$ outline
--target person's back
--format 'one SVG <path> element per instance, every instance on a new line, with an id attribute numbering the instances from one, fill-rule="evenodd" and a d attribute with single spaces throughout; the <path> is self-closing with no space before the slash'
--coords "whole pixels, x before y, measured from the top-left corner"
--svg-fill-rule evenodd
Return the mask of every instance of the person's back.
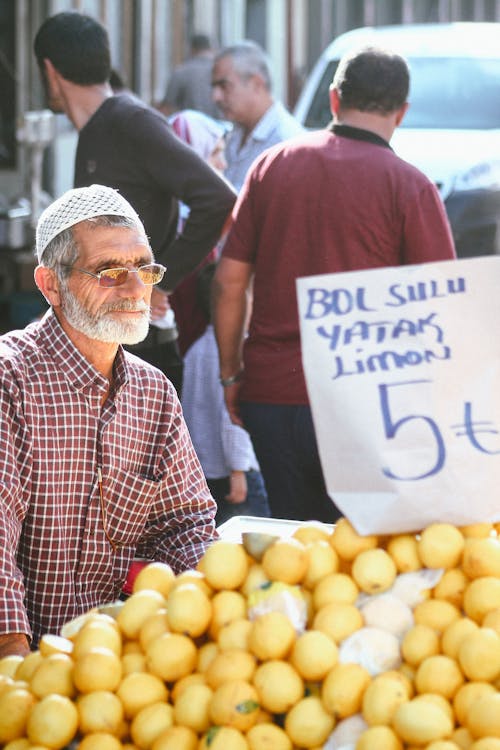
<path id="1" fill-rule="evenodd" d="M 208 36 L 198 33 L 191 38 L 191 54 L 189 58 L 175 67 L 169 79 L 166 91 L 163 99 L 157 107 L 167 115 L 186 109 L 193 109 L 204 113 L 211 117 L 216 118 L 219 114 L 217 107 L 211 97 L 211 75 L 214 55 Z"/>
<path id="2" fill-rule="evenodd" d="M 215 278 L 215 326 L 220 355 L 220 374 L 227 383 L 226 401 L 233 419 L 238 420 L 240 409 L 245 427 L 249 430 L 266 483 L 273 516 L 333 521 L 338 512 L 325 491 L 302 367 L 295 281 L 302 276 L 449 259 L 456 257 L 444 207 L 435 186 L 421 173 L 395 155 L 388 141 L 406 113 L 409 73 L 405 60 L 384 50 L 366 49 L 344 59 L 338 67 L 330 92 L 334 123 L 326 130 L 295 139 L 267 151 L 253 166 L 238 201 L 233 222 Z M 250 287 L 254 295 L 248 339 L 242 327 Z M 331 338 L 333 351 L 335 330 L 320 330 L 321 335 Z"/>

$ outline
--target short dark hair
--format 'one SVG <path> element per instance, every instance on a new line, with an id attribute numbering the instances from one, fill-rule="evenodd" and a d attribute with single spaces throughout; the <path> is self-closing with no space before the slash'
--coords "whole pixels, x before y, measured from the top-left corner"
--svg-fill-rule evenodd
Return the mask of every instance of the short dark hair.
<path id="1" fill-rule="evenodd" d="M 190 46 L 193 51 L 198 52 L 209 50 L 211 49 L 211 43 L 210 39 L 207 35 L 203 34 L 193 34 L 190 39 Z"/>
<path id="2" fill-rule="evenodd" d="M 409 89 L 410 75 L 408 65 L 405 59 L 392 51 L 374 47 L 365 48 L 349 53 L 340 60 L 333 81 L 333 87 L 337 90 L 342 108 L 355 109 L 365 112 L 377 112 L 383 114 L 387 114 L 396 110 L 403 106 L 407 100 Z"/>
<path id="3" fill-rule="evenodd" d="M 39 66 L 43 71 L 43 59 L 49 59 L 61 76 L 67 80 L 80 85 L 89 85 L 103 83 L 109 80 L 111 69 L 109 37 L 105 28 L 93 18 L 75 11 L 60 12 L 46 19 L 37 32 L 34 42 L 34 50 Z"/>

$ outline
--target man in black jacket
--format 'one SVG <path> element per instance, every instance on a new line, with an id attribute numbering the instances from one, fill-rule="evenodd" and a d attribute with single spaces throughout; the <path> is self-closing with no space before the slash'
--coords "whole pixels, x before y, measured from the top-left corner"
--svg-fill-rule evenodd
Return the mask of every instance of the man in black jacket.
<path id="1" fill-rule="evenodd" d="M 106 29 L 93 18 L 77 12 L 62 12 L 48 18 L 41 26 L 35 38 L 34 49 L 46 90 L 49 107 L 55 112 L 64 112 L 79 132 L 75 166 L 74 187 L 82 187 L 97 183 L 116 188 L 131 203 L 143 221 L 156 259 L 168 267 L 162 288 L 155 288 L 151 303 L 152 325 L 146 341 L 132 349 L 137 355 L 162 369 L 180 390 L 182 366 L 176 342 L 172 337 L 172 328 L 163 322 L 168 310 L 168 294 L 211 250 L 220 236 L 235 199 L 233 189 L 188 146 L 176 138 L 163 115 L 126 93 L 115 95 L 109 83 L 111 68 L 109 39 Z M 181 232 L 177 233 L 179 200 L 191 210 Z"/>

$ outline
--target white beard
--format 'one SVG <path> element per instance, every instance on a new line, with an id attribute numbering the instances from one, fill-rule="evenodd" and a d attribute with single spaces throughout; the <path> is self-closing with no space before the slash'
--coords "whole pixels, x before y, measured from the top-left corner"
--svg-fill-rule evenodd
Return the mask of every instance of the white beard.
<path id="1" fill-rule="evenodd" d="M 67 288 L 62 291 L 62 299 L 61 308 L 67 320 L 73 328 L 90 338 L 98 341 L 132 345 L 144 340 L 148 332 L 150 317 L 150 308 L 143 302 L 137 302 L 125 299 L 112 305 L 103 306 L 96 316 L 90 314 L 81 302 Z M 139 319 L 120 321 L 114 319 L 108 314 L 115 310 L 137 310 L 143 313 Z"/>

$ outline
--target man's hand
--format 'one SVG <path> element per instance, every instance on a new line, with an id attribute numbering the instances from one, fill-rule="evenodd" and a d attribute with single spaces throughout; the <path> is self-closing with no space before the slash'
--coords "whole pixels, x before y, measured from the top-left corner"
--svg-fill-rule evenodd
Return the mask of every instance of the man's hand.
<path id="1" fill-rule="evenodd" d="M 10 633 L 6 634 L 0 635 L 0 658 L 11 655 L 26 656 L 30 651 L 29 642 L 27 636 L 22 633 Z"/>
<path id="2" fill-rule="evenodd" d="M 241 386 L 241 383 L 237 382 L 232 385 L 224 387 L 224 394 L 225 402 L 231 421 L 235 424 L 244 427 L 244 425 L 239 412 L 239 394 Z"/>
<path id="3" fill-rule="evenodd" d="M 226 501 L 232 504 L 239 504 L 244 502 L 247 497 L 247 484 L 245 472 L 241 471 L 232 471 L 230 477 L 230 492 L 225 498 Z"/>

